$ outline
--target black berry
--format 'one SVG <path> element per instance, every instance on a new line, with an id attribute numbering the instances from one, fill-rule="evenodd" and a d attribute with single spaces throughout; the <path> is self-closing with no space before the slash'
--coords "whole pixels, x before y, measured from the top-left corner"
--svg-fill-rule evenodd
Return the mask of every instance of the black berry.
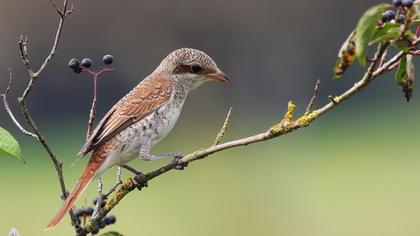
<path id="1" fill-rule="evenodd" d="M 91 67 L 93 62 L 92 61 L 90 58 L 84 58 L 81 62 L 81 66 L 85 68 L 89 68 Z"/>
<path id="2" fill-rule="evenodd" d="M 401 2 L 402 6 L 410 8 L 413 6 L 414 2 L 413 0 L 402 0 Z"/>
<path id="3" fill-rule="evenodd" d="M 402 0 L 393 0 L 392 3 L 395 7 L 397 7 L 401 6 L 402 2 Z"/>
<path id="4" fill-rule="evenodd" d="M 108 65 L 112 64 L 114 59 L 113 60 L 113 56 L 108 54 L 109 55 L 105 55 L 103 58 L 103 60 L 104 64 Z"/>
<path id="5" fill-rule="evenodd" d="M 84 215 L 84 209 L 82 208 L 76 208 L 74 211 L 74 213 L 76 217 L 80 217 Z"/>
<path id="6" fill-rule="evenodd" d="M 80 65 L 80 63 L 78 59 L 76 58 L 72 58 L 68 63 L 68 65 L 70 68 L 74 70 L 75 69 L 79 67 Z"/>
<path id="7" fill-rule="evenodd" d="M 105 223 L 108 224 L 114 224 L 116 221 L 116 217 L 113 215 L 108 215 L 110 216 L 106 216 L 104 219 Z"/>
<path id="8" fill-rule="evenodd" d="M 397 18 L 397 23 L 399 23 L 403 24 L 405 21 L 405 16 L 404 15 L 400 15 L 398 19 Z"/>
<path id="9" fill-rule="evenodd" d="M 77 74 L 81 73 L 82 72 L 82 68 L 80 67 L 76 67 L 78 68 L 73 69 L 73 72 Z"/>
<path id="10" fill-rule="evenodd" d="M 84 209 L 84 213 L 88 215 L 92 215 L 94 211 L 95 210 L 91 207 L 85 207 Z"/>
<path id="11" fill-rule="evenodd" d="M 97 224 L 96 223 L 91 232 L 93 234 L 97 234 L 99 231 L 99 225 Z"/>
<path id="12" fill-rule="evenodd" d="M 98 222 L 99 228 L 103 229 L 101 228 L 103 228 L 107 225 L 106 221 L 103 219 L 102 219 Z"/>
<path id="13" fill-rule="evenodd" d="M 395 12 L 391 10 L 389 10 L 385 12 L 382 15 L 382 22 L 385 23 L 390 21 L 394 19 L 395 17 Z M 83 64 L 83 61 L 82 62 Z"/>

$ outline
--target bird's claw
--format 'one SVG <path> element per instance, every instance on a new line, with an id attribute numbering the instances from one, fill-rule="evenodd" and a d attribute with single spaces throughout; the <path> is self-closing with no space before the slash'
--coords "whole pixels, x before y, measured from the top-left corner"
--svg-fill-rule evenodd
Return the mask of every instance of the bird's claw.
<path id="1" fill-rule="evenodd" d="M 188 163 L 180 163 L 180 161 L 183 157 L 184 156 L 180 153 L 179 153 L 177 154 L 176 154 L 173 161 L 172 162 L 173 166 L 174 164 L 174 169 L 179 170 L 184 170 L 184 168 L 188 166 Z"/>
<path id="2" fill-rule="evenodd" d="M 143 189 L 141 188 L 147 188 L 148 186 L 148 182 L 143 179 L 146 176 L 142 173 L 140 174 L 135 176 L 134 179 L 137 183 L 137 188 L 139 191 Z"/>

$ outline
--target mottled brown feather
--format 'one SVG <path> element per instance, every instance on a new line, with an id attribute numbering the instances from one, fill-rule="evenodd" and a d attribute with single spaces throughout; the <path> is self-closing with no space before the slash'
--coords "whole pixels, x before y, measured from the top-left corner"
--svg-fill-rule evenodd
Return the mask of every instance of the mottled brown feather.
<path id="1" fill-rule="evenodd" d="M 172 82 L 168 76 L 164 74 L 158 74 L 156 75 L 152 75 L 146 78 L 124 97 L 118 101 L 104 117 L 95 129 L 91 136 L 81 150 L 78 155 L 83 156 L 113 137 L 124 129 L 137 122 L 169 101 L 172 95 L 173 89 Z"/>

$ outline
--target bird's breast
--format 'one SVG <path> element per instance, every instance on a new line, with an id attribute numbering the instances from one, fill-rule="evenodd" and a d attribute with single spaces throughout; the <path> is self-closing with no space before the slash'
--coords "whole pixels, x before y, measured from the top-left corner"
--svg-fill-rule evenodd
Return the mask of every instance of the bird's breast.
<path id="1" fill-rule="evenodd" d="M 149 142 L 151 148 L 165 138 L 175 125 L 179 117 L 184 101 L 184 99 L 180 100 L 172 99 L 172 101 L 160 107 L 139 121 L 128 127 L 117 135 L 117 138 L 120 142 L 118 150 L 120 158 L 120 163 L 125 163 L 135 158 L 138 154 L 141 147 L 145 142 Z"/>

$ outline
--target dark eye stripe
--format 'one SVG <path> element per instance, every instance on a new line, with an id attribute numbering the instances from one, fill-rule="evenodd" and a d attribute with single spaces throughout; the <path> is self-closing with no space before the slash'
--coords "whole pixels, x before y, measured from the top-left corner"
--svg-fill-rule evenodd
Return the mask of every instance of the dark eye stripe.
<path id="1" fill-rule="evenodd" d="M 177 65 L 176 68 L 171 72 L 174 74 L 181 74 L 190 73 L 190 66 L 181 64 Z"/>
<path id="2" fill-rule="evenodd" d="M 176 66 L 176 68 L 171 72 L 174 74 L 184 74 L 188 73 L 203 74 L 213 73 L 216 72 L 211 69 L 202 67 L 198 64 L 197 64 L 188 65 L 180 64 Z M 194 65 L 198 66 L 201 69 L 197 70 L 199 68 L 194 68 L 193 69 Z"/>

